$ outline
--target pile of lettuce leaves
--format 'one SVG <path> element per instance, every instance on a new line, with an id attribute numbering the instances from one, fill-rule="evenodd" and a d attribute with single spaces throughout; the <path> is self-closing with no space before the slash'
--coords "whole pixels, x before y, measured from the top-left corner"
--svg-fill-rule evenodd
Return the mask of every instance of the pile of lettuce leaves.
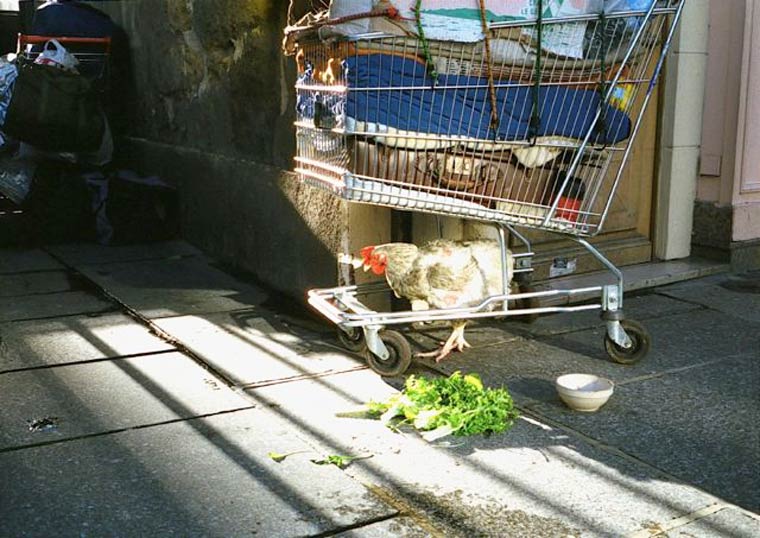
<path id="1" fill-rule="evenodd" d="M 484 387 L 480 378 L 475 374 L 462 375 L 460 371 L 448 377 L 429 378 L 410 375 L 407 379 L 403 390 L 384 402 L 371 401 L 367 406 L 371 415 L 379 416 L 386 425 L 396 428 L 404 424 L 410 424 L 420 431 L 428 433 L 422 435 L 430 441 L 449 435 L 461 436 L 500 433 L 512 427 L 519 414 L 515 408 L 509 392 L 504 388 L 493 389 Z"/>

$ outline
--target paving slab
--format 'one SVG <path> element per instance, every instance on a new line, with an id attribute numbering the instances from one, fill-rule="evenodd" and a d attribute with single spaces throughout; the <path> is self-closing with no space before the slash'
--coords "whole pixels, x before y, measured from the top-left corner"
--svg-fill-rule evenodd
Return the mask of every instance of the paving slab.
<path id="1" fill-rule="evenodd" d="M 587 329 L 603 327 L 605 322 L 600 319 L 601 310 L 561 313 L 541 316 L 533 323 L 528 324 L 511 321 L 504 323 L 505 330 L 517 332 L 522 334 L 543 335 L 559 334 Z M 627 317 L 638 321 L 654 319 L 670 315 L 698 310 L 702 308 L 699 305 L 652 293 L 624 298 L 624 310 Z"/>
<path id="2" fill-rule="evenodd" d="M 474 350 L 481 350 L 494 346 L 502 346 L 508 350 L 510 342 L 514 342 L 520 336 L 545 336 L 558 335 L 590 329 L 602 329 L 604 325 L 599 310 L 585 311 L 544 315 L 531 324 L 514 320 L 504 319 L 485 320 L 470 323 L 466 329 L 465 335 L 468 342 L 472 345 Z M 653 294 L 628 298 L 625 303 L 626 314 L 629 318 L 637 320 L 650 320 L 665 316 L 699 310 L 701 306 Z M 416 351 L 425 351 L 433 349 L 450 334 L 450 326 L 443 321 L 427 327 L 423 326 L 404 330 Z M 471 354 L 470 349 L 462 356 L 463 360 Z M 456 354 L 449 357 L 457 357 Z"/>
<path id="3" fill-rule="evenodd" d="M 147 318 L 154 318 L 245 309 L 265 301 L 268 295 L 258 287 L 243 282 L 214 267 L 205 257 L 188 257 L 97 265 L 89 265 L 78 267 L 87 277 Z"/>
<path id="4" fill-rule="evenodd" d="M 9 274 L 0 276 L 0 297 L 18 297 L 33 294 L 40 294 L 60 292 L 70 290 L 72 286 L 67 274 L 62 271 L 47 271 L 43 272 L 29 272 L 14 274 Z"/>
<path id="5" fill-rule="evenodd" d="M 155 353 L 174 349 L 174 347 L 150 333 L 146 328 L 128 316 L 117 313 L 81 316 L 70 316 L 45 320 L 6 323 L 0 324 L 0 372 L 87 361 L 130 355 Z"/>
<path id="6" fill-rule="evenodd" d="M 54 536 L 141 538 L 156 536 L 180 536 L 184 538 L 220 538 L 251 536 L 287 538 L 320 535 L 394 516 L 395 512 L 334 466 L 312 465 L 307 454 L 293 456 L 278 464 L 267 456 L 271 450 L 287 451 L 308 448 L 291 430 L 290 426 L 265 408 L 237 412 L 0 454 L 0 483 L 16 485 L 3 490 L 3 516 L 0 520 L 0 535 L 21 538 L 47 538 Z"/>
<path id="7" fill-rule="evenodd" d="M 299 336 L 305 340 L 322 340 L 343 349 L 338 343 L 337 334 L 337 327 L 315 311 L 311 310 L 305 310 L 298 304 L 299 310 L 288 312 L 284 312 L 277 304 L 277 300 L 273 298 L 270 302 L 275 304 L 271 306 L 265 305 L 289 331 Z"/>
<path id="8" fill-rule="evenodd" d="M 726 508 L 716 513 L 683 526 L 678 527 L 669 532 L 667 535 L 688 538 L 714 538 L 718 537 L 739 538 L 757 538 L 760 534 L 760 517 L 748 515 L 739 510 L 732 508 Z"/>
<path id="9" fill-rule="evenodd" d="M 621 536 L 649 521 L 665 521 L 697 510 L 714 502 L 714 498 L 686 485 L 670 481 L 648 467 L 618 456 L 546 424 L 522 419 L 507 433 L 488 437 L 446 438 L 434 444 L 427 443 L 415 432 L 394 433 L 378 421 L 338 416 L 350 412 L 366 401 L 382 399 L 395 392 L 395 387 L 369 371 L 362 371 L 254 389 L 248 392 L 255 402 L 272 408 L 323 451 L 348 455 L 373 454 L 372 458 L 355 461 L 346 469 L 347 473 L 416 507 L 446 529 L 445 536 L 518 536 L 511 525 L 526 521 L 540 528 L 561 529 L 587 536 Z M 556 536 L 550 533 L 531 536 Z"/>
<path id="10" fill-rule="evenodd" d="M 458 371 L 469 373 L 477 373 L 488 386 L 507 386 L 516 402 L 522 405 L 543 401 L 550 401 L 556 398 L 554 380 L 560 375 L 573 372 L 582 373 L 593 373 L 620 382 L 649 373 L 641 366 L 625 367 L 614 363 L 602 356 L 596 357 L 574 352 L 554 344 L 529 337 L 521 337 L 506 343 L 494 346 L 475 346 L 462 353 L 453 353 L 437 364 L 427 359 L 417 359 L 418 364 L 424 364 L 446 376 Z M 598 342 L 601 349 L 601 335 L 594 335 L 591 342 Z M 588 331 L 584 333 L 588 338 Z"/>
<path id="11" fill-rule="evenodd" d="M 617 447 L 626 452 L 722 498 L 751 510 L 760 511 L 760 401 L 760 366 L 756 354 L 752 353 L 714 364 L 673 373 L 657 378 L 630 382 L 617 386 L 611 399 L 598 413 L 590 414 L 573 412 L 556 398 L 553 402 L 532 406 L 534 410 L 593 438 Z"/>
<path id="12" fill-rule="evenodd" d="M 275 319 L 266 319 L 267 314 L 250 310 L 204 315 L 172 317 L 155 320 L 156 325 L 176 339 L 237 385 L 264 384 L 284 379 L 346 370 L 364 366 L 364 361 L 313 340 L 306 340 L 293 333 Z"/>
<path id="13" fill-rule="evenodd" d="M 519 338 L 519 328 L 508 326 L 507 322 L 491 321 L 487 322 L 469 323 L 466 329 L 465 337 L 472 346 L 479 349 L 506 345 Z M 437 322 L 429 324 L 423 324 L 403 329 L 413 347 L 414 352 L 435 350 L 442 342 L 446 341 L 452 330 L 449 322 Z"/>
<path id="14" fill-rule="evenodd" d="M 29 250 L 9 249 L 0 249 L 0 274 L 5 274 L 22 272 L 39 271 L 59 270 L 64 269 L 62 265 L 46 252 L 36 249 Z"/>
<path id="15" fill-rule="evenodd" d="M 647 263 L 623 267 L 619 268 L 623 275 L 624 283 L 624 290 L 628 292 L 651 288 L 688 280 L 701 278 L 730 271 L 730 265 L 696 257 L 682 260 L 677 260 L 654 263 Z M 540 285 L 540 289 L 555 289 L 560 290 L 579 289 L 616 283 L 614 276 L 604 269 L 603 271 L 571 276 L 550 280 Z M 546 304 L 568 303 L 568 297 L 546 298 Z M 597 293 L 575 294 L 575 300 L 582 300 L 596 297 Z"/>
<path id="16" fill-rule="evenodd" d="M 157 320 L 156 324 L 162 327 L 180 327 L 190 319 L 204 320 L 207 326 L 214 326 L 235 337 L 243 335 L 259 338 L 266 338 L 296 353 L 306 353 L 328 349 L 340 349 L 332 331 L 332 338 L 324 342 L 319 335 L 286 322 L 281 315 L 266 308 L 255 307 L 239 310 L 193 316 L 182 316 L 175 318 L 164 318 Z"/>
<path id="17" fill-rule="evenodd" d="M 649 355 L 638 364 L 630 368 L 620 368 L 636 375 L 656 373 L 673 369 L 687 367 L 746 353 L 760 348 L 760 332 L 756 323 L 737 318 L 717 314 L 708 310 L 695 311 L 649 320 L 643 320 L 642 325 L 649 330 L 652 340 L 652 347 Z M 547 338 L 544 341 L 571 351 L 602 359 L 607 357 L 601 344 L 604 331 L 604 326 L 595 329 Z"/>
<path id="18" fill-rule="evenodd" d="M 590 357 L 586 355 L 572 352 L 557 346 L 529 338 L 521 338 L 501 347 L 467 349 L 464 353 L 453 355 L 436 364 L 430 361 L 424 362 L 443 375 L 449 375 L 457 371 L 468 373 L 477 373 L 486 385 L 495 387 L 502 386 L 508 387 L 514 398 L 520 405 L 527 405 L 534 402 L 553 400 L 556 396 L 554 381 L 559 375 L 573 372 L 584 373 L 593 373 L 617 381 L 626 380 L 634 373 L 600 357 Z"/>
<path id="19" fill-rule="evenodd" d="M 47 251 L 53 254 L 71 266 L 76 266 L 92 264 L 116 263 L 132 261 L 163 259 L 174 257 L 197 256 L 202 256 L 202 251 L 184 241 L 167 241 L 165 242 L 145 243 L 130 245 L 101 245 L 93 243 L 84 243 L 57 245 L 46 247 Z"/>
<path id="20" fill-rule="evenodd" d="M 20 297 L 0 297 L 0 322 L 28 320 L 86 314 L 96 314 L 114 310 L 115 304 L 89 292 L 83 291 L 69 291 L 67 292 L 33 295 L 28 295 Z"/>
<path id="21" fill-rule="evenodd" d="M 0 416 L 0 449 L 17 448 L 27 445 L 61 440 L 86 435 L 243 408 L 249 405 L 245 400 L 215 379 L 208 372 L 180 353 L 167 353 L 158 355 L 102 362 L 68 365 L 57 367 L 0 374 L 0 391 L 3 401 L 3 412 Z"/>
<path id="22" fill-rule="evenodd" d="M 760 272 L 754 272 L 737 275 L 721 275 L 689 282 L 663 287 L 657 291 L 667 296 L 690 301 L 719 311 L 728 315 L 750 321 L 760 322 Z"/>
<path id="23" fill-rule="evenodd" d="M 652 349 L 647 357 L 635 365 L 626 366 L 615 363 L 607 356 L 603 345 L 604 327 L 565 333 L 560 326 L 550 328 L 556 333 L 537 337 L 528 336 L 492 346 L 474 346 L 463 353 L 455 352 L 438 364 L 426 359 L 426 363 L 446 376 L 458 370 L 478 373 L 487 384 L 494 386 L 507 385 L 521 406 L 537 401 L 552 401 L 556 399 L 554 381 L 558 376 L 569 373 L 588 373 L 606 377 L 617 383 L 708 363 L 744 354 L 751 350 L 760 348 L 760 333 L 754 323 L 718 315 L 700 308 L 692 311 L 655 318 L 640 318 L 652 337 Z"/>

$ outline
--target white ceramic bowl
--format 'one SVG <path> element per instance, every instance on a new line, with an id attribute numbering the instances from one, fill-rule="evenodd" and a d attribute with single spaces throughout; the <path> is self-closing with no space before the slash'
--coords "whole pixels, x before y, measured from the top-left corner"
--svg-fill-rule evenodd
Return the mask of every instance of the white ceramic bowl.
<path id="1" fill-rule="evenodd" d="M 556 388 L 561 399 L 571 408 L 577 411 L 586 412 L 595 412 L 608 401 L 613 392 L 614 386 L 611 380 L 588 374 L 567 374 L 557 378 L 555 384 Z"/>

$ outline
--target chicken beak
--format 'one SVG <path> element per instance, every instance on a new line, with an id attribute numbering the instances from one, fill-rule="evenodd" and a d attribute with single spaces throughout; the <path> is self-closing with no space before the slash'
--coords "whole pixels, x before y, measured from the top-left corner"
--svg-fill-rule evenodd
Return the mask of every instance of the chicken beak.
<path id="1" fill-rule="evenodd" d="M 349 254 L 342 253 L 338 255 L 338 263 L 350 265 L 355 269 L 357 269 L 362 266 L 364 262 L 360 259 L 354 257 Z M 366 272 L 366 266 L 365 269 Z"/>

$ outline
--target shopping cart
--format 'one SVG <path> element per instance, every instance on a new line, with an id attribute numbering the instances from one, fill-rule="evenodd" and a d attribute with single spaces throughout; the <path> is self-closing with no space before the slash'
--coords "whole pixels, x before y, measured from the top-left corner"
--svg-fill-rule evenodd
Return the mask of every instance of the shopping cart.
<path id="1" fill-rule="evenodd" d="M 496 226 L 502 253 L 506 252 L 508 232 L 526 247 L 515 257 L 515 279 L 530 277 L 533 251 L 521 228 L 563 234 L 583 247 L 614 275 L 617 283 L 576 289 L 511 293 L 505 266 L 503 295 L 490 297 L 477 307 L 380 313 L 367 307 L 364 297 L 387 290 L 385 284 L 363 284 L 308 291 L 309 304 L 338 326 L 340 339 L 352 351 L 365 352 L 370 366 L 383 376 L 403 373 L 411 362 L 411 348 L 401 334 L 385 327 L 418 322 L 601 310 L 607 328 L 603 343 L 610 358 L 622 364 L 636 363 L 650 351 L 650 336 L 640 324 L 623 316 L 623 274 L 589 242 L 603 227 L 683 9 L 684 0 L 650 1 L 645 9 L 583 14 L 571 17 L 544 18 L 543 3 L 539 0 L 535 19 L 487 23 L 483 7 L 484 40 L 474 43 L 431 41 L 419 34 L 413 37 L 375 33 L 325 40 L 325 21 L 313 28 L 296 28 L 297 103 L 295 171 L 303 182 L 330 192 L 348 201 L 483 221 Z M 535 306 L 539 300 L 555 297 L 589 296 L 599 297 L 594 303 L 565 306 Z"/>
<path id="2" fill-rule="evenodd" d="M 17 53 L 24 61 L 33 61 L 38 57 L 49 40 L 55 39 L 63 45 L 70 53 L 76 57 L 79 63 L 78 71 L 98 84 L 97 89 L 104 92 L 108 89 L 111 51 L 111 37 L 78 37 L 56 36 L 43 36 L 23 34 L 19 34 L 18 38 Z"/>
<path id="3" fill-rule="evenodd" d="M 102 166 L 110 162 L 113 151 L 113 141 L 108 120 L 111 105 L 109 87 L 111 37 L 82 37 L 21 35 L 18 40 L 18 57 L 19 73 L 5 125 L 6 133 L 25 144 L 22 153 L 34 154 L 33 158 L 53 158 L 90 166 Z"/>
<path id="4" fill-rule="evenodd" d="M 95 38 L 56 36 L 43 36 L 18 34 L 16 55 L 19 66 L 32 63 L 39 57 L 48 41 L 54 38 L 78 59 L 77 72 L 91 81 L 93 99 L 97 99 L 101 106 L 107 97 L 110 67 L 111 37 Z M 69 152 L 50 152 L 36 149 L 35 141 L 19 137 L 20 141 L 29 143 L 21 155 L 19 163 L 37 159 L 60 158 L 66 161 L 95 166 L 99 166 L 110 160 L 113 147 L 108 121 L 104 121 L 104 132 L 98 151 L 81 155 Z M 8 181 L 7 176 L 3 186 L 4 195 L 0 195 L 0 221 L 6 229 L 10 223 L 14 225 L 14 229 L 24 228 L 23 219 L 24 210 L 22 202 L 28 193 L 29 184 L 23 185 L 18 181 Z M 6 168 L 2 175 L 21 177 L 15 167 L 6 162 Z M 68 137 L 74 136 L 68 131 L 64 134 Z"/>

